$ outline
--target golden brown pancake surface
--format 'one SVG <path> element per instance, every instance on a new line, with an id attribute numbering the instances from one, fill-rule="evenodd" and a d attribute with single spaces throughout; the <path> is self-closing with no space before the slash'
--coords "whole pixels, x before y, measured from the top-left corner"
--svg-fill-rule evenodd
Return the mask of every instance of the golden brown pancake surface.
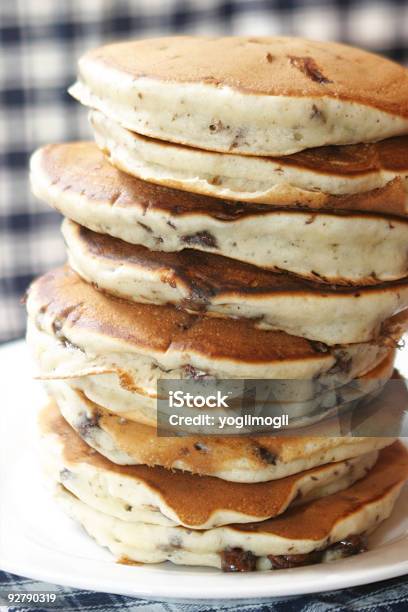
<path id="1" fill-rule="evenodd" d="M 30 295 L 37 305 L 37 310 L 48 317 L 60 328 L 64 325 L 80 330 L 89 331 L 102 335 L 111 335 L 127 344 L 165 353 L 169 348 L 204 353 L 210 357 L 234 359 L 238 361 L 259 362 L 286 359 L 311 359 L 321 355 L 322 350 L 320 346 L 305 339 L 278 331 L 257 329 L 251 321 L 202 317 L 198 315 L 191 315 L 170 306 L 130 303 L 101 293 L 85 282 L 66 266 L 46 274 L 32 284 Z"/>
<path id="2" fill-rule="evenodd" d="M 128 74 L 135 78 L 149 78 L 176 83 L 203 83 L 215 87 L 226 86 L 251 94 L 298 97 L 311 96 L 315 97 L 326 96 L 359 102 L 399 115 L 408 116 L 408 77 L 406 69 L 391 61 L 359 49 L 336 43 L 328 43 L 288 37 L 197 37 L 181 36 L 176 38 L 168 37 L 112 44 L 88 52 L 86 58 Z"/>
<path id="3" fill-rule="evenodd" d="M 75 223 L 75 236 L 87 251 L 96 258 L 104 259 L 114 264 L 141 267 L 147 271 L 162 272 L 162 282 L 170 284 L 179 281 L 186 286 L 197 300 L 205 302 L 206 297 L 227 293 L 250 294 L 286 293 L 290 295 L 295 294 L 344 295 L 357 296 L 362 292 L 380 292 L 387 288 L 408 286 L 408 279 L 362 287 L 358 286 L 346 286 L 324 285 L 284 273 L 278 273 L 220 255 L 189 249 L 176 252 L 152 251 L 140 245 L 131 244 L 106 234 L 100 234 Z"/>
<path id="4" fill-rule="evenodd" d="M 376 464 L 366 477 L 345 490 L 332 495 L 314 501 L 304 506 L 300 506 L 289 509 L 283 516 L 267 520 L 262 522 L 243 525 L 235 524 L 233 528 L 240 531 L 261 532 L 270 532 L 278 536 L 286 538 L 306 538 L 312 540 L 319 540 L 329 533 L 336 523 L 350 516 L 362 506 L 372 503 L 384 496 L 395 487 L 399 487 L 408 477 L 408 452 L 406 448 L 401 442 L 397 441 L 392 445 L 383 449 Z"/>
<path id="5" fill-rule="evenodd" d="M 94 143 L 87 142 L 46 145 L 42 150 L 41 165 L 50 182 L 61 191 L 80 195 L 95 203 L 106 203 L 118 208 L 139 207 L 143 210 L 164 211 L 176 217 L 182 215 L 206 214 L 222 221 L 232 220 L 259 214 L 271 213 L 283 207 L 253 203 L 249 204 L 192 193 L 143 181 L 117 169 L 110 163 Z M 356 174 L 377 170 L 381 167 L 408 171 L 408 163 L 403 163 L 408 157 L 408 137 L 383 142 L 387 144 L 359 145 L 313 149 L 286 157 L 284 163 L 301 167 L 316 168 L 324 173 Z M 319 210 L 339 214 L 358 215 L 358 212 L 406 215 L 406 191 L 400 179 L 393 179 L 385 187 L 366 192 L 340 196 L 328 195 Z M 288 212 L 314 207 L 302 202 L 295 202 L 284 209 Z M 361 145 L 367 147 L 368 155 L 359 149 Z M 382 155 L 381 146 L 387 152 Z M 342 149 L 333 153 L 333 149 Z"/>
<path id="6" fill-rule="evenodd" d="M 390 384 L 381 394 L 367 405 L 354 410 L 352 418 L 347 414 L 330 418 L 313 425 L 278 435 L 255 434 L 250 436 L 197 434 L 186 436 L 157 435 L 156 427 L 127 420 L 92 402 L 80 390 L 74 389 L 72 397 L 78 405 L 75 409 L 76 414 L 71 424 L 85 440 L 92 440 L 94 429 L 106 432 L 113 442 L 113 447 L 136 459 L 135 464 L 158 465 L 172 469 L 179 460 L 187 470 L 199 474 L 213 474 L 219 472 L 221 466 L 229 466 L 242 459 L 253 470 L 306 458 L 326 451 L 334 453 L 324 463 L 335 460 L 337 447 L 366 441 L 370 447 L 365 452 L 391 444 L 398 434 L 400 421 L 403 417 L 407 399 L 407 390 L 401 385 Z M 352 429 L 353 435 L 346 435 Z"/>
<path id="7" fill-rule="evenodd" d="M 113 463 L 92 449 L 81 439 L 61 416 L 55 403 L 51 403 L 40 413 L 40 428 L 43 433 L 55 435 L 63 447 L 63 455 L 68 465 L 86 463 L 96 468 L 122 475 L 144 482 L 159 494 L 166 504 L 173 509 L 182 522 L 189 525 L 200 525 L 206 523 L 213 513 L 220 509 L 233 511 L 254 517 L 274 516 L 282 512 L 294 497 L 303 478 L 310 477 L 318 483 L 326 467 L 320 466 L 292 476 L 277 480 L 250 484 L 225 481 L 215 477 L 194 475 L 178 470 L 169 470 L 159 467 L 149 467 L 145 465 L 121 466 Z"/>

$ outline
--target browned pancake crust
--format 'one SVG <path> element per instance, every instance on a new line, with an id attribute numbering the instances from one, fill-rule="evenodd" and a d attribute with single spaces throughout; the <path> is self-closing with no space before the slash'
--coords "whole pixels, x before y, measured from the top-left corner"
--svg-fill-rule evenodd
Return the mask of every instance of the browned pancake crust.
<path id="1" fill-rule="evenodd" d="M 57 435 L 63 448 L 63 454 L 68 465 L 79 463 L 87 463 L 99 469 L 143 481 L 160 495 L 166 504 L 173 509 L 182 522 L 189 525 L 200 525 L 206 523 L 217 510 L 229 510 L 255 517 L 276 516 L 284 510 L 296 491 L 297 483 L 307 474 L 318 483 L 325 468 L 321 466 L 298 474 L 274 481 L 249 484 L 232 482 L 209 476 L 200 476 L 177 470 L 168 470 L 158 466 L 150 467 L 144 465 L 130 466 L 120 466 L 113 463 L 89 447 L 61 416 L 55 403 L 50 403 L 40 414 L 40 427 L 43 433 Z"/>
<path id="2" fill-rule="evenodd" d="M 284 156 L 251 156 L 254 158 L 258 157 L 264 162 L 280 163 L 284 166 L 290 166 L 301 169 L 305 169 L 332 176 L 347 176 L 351 177 L 363 175 L 378 170 L 386 170 L 398 172 L 408 172 L 408 162 L 407 158 L 408 146 L 408 135 L 389 138 L 375 143 L 362 143 L 351 145 L 330 145 L 305 149 L 296 153 Z M 175 148 L 197 150 L 197 147 L 185 144 L 180 144 L 166 141 L 134 132 L 138 139 L 156 143 L 157 146 Z M 200 154 L 223 157 L 224 153 L 199 149 Z"/>
<path id="3" fill-rule="evenodd" d="M 30 289 L 30 296 L 35 300 L 37 312 L 42 316 L 47 315 L 53 322 L 54 332 L 58 332 L 64 326 L 122 340 L 126 344 L 135 345 L 142 350 L 166 352 L 169 348 L 203 354 L 210 358 L 235 360 L 239 362 L 266 363 L 278 360 L 314 359 L 322 357 L 322 347 L 317 343 L 279 331 L 257 329 L 250 320 L 206 317 L 186 313 L 171 306 L 161 306 L 128 302 L 102 293 L 84 281 L 67 266 L 47 273 L 34 282 Z"/>
<path id="4" fill-rule="evenodd" d="M 394 444 L 382 450 L 377 463 L 368 473 L 366 477 L 345 490 L 329 496 L 316 500 L 305 505 L 291 508 L 281 516 L 258 523 L 242 524 L 234 524 L 234 529 L 241 531 L 252 532 L 272 533 L 277 536 L 290 539 L 300 539 L 321 540 L 331 531 L 337 522 L 344 520 L 362 507 L 381 499 L 408 479 L 408 452 L 401 442 L 395 442 Z"/>
<path id="5" fill-rule="evenodd" d="M 408 169 L 408 136 L 402 136 L 387 139 L 376 143 L 339 146 L 327 146 L 309 149 L 279 159 L 282 163 L 312 170 L 318 170 L 321 174 L 334 175 L 357 176 L 376 170 L 386 170 L 405 173 Z"/>
<path id="6" fill-rule="evenodd" d="M 174 217 L 185 215 L 204 214 L 222 221 L 229 221 L 256 215 L 273 214 L 282 210 L 291 213 L 304 209 L 312 210 L 314 206 L 303 202 L 291 202 L 289 207 L 276 206 L 269 204 L 244 203 L 196 194 L 146 182 L 125 173 L 113 167 L 93 142 L 76 142 L 72 143 L 47 145 L 42 149 L 41 162 L 42 170 L 47 176 L 50 184 L 64 192 L 71 192 L 89 200 L 94 204 L 101 203 L 117 207 L 137 207 L 144 211 L 163 211 Z M 360 211 L 366 216 L 379 214 L 383 217 L 397 215 L 406 216 L 406 194 L 402 181 L 396 178 L 383 188 L 363 193 L 343 196 L 327 196 L 318 211 L 333 215 L 361 216 Z M 295 165 L 304 165 L 309 152 L 302 152 L 289 157 Z M 406 140 L 392 140 L 405 143 L 408 158 L 408 136 Z M 349 173 L 353 174 L 353 163 L 349 162 Z M 357 166 L 361 166 L 361 155 L 358 155 Z M 320 161 L 325 158 L 324 153 L 319 156 Z M 342 165 L 334 160 L 332 165 Z M 404 147 L 398 143 L 398 151 Z M 398 152 L 398 160 L 404 156 Z M 314 153 L 312 148 L 312 156 L 319 155 Z M 296 155 L 301 161 L 296 162 Z M 395 165 L 402 162 L 393 161 Z M 344 165 L 342 173 L 346 173 Z M 389 157 L 384 154 L 384 160 Z M 309 163 L 313 164 L 311 156 Z M 392 143 L 387 147 L 392 148 Z"/>
<path id="7" fill-rule="evenodd" d="M 382 57 L 343 44 L 313 41 L 287 37 L 201 37 L 182 36 L 126 42 L 108 45 L 89 52 L 87 58 L 130 75 L 135 79 L 147 77 L 171 83 L 202 83 L 215 87 L 226 86 L 250 94 L 302 97 L 319 97 L 324 96 L 356 102 L 383 110 L 398 115 L 408 117 L 408 71 L 403 67 Z"/>
<path id="8" fill-rule="evenodd" d="M 313 455 L 312 446 L 316 442 L 318 449 L 314 452 L 322 452 L 327 445 L 328 451 L 333 450 L 333 458 L 327 462 L 335 460 L 335 450 L 337 446 L 346 443 L 339 432 L 348 430 L 350 426 L 350 415 L 336 416 L 308 427 L 289 431 L 288 435 L 218 436 L 198 435 L 181 437 L 158 436 L 155 427 L 128 420 L 112 413 L 91 401 L 80 390 L 75 390 L 79 400 L 86 408 L 86 413 L 74 426 L 84 440 L 92 439 L 93 431 L 98 429 L 106 432 L 113 440 L 116 447 L 132 457 L 136 457 L 138 462 L 151 466 L 159 465 L 171 470 L 177 461 L 182 461 L 188 470 L 197 474 L 212 474 L 227 469 L 239 459 L 243 459 L 250 470 L 264 469 L 279 462 L 290 462 Z M 407 403 L 408 392 L 402 384 L 391 383 L 382 393 L 368 404 L 360 406 L 353 412 L 352 423 L 357 436 L 360 424 L 365 436 L 393 438 L 403 418 Z"/>
<path id="9" fill-rule="evenodd" d="M 108 235 L 97 233 L 75 223 L 75 238 L 81 246 L 82 250 L 97 259 L 129 267 L 133 266 L 157 273 L 160 277 L 161 282 L 174 286 L 178 283 L 182 284 L 190 294 L 193 305 L 206 304 L 211 297 L 228 294 L 247 295 L 267 295 L 271 294 L 304 295 L 312 294 L 324 297 L 329 295 L 358 297 L 363 293 L 379 293 L 408 285 L 408 278 L 372 286 L 334 286 L 317 283 L 283 273 L 277 273 L 219 255 L 187 249 L 177 252 L 152 251 L 140 245 L 134 245 Z"/>

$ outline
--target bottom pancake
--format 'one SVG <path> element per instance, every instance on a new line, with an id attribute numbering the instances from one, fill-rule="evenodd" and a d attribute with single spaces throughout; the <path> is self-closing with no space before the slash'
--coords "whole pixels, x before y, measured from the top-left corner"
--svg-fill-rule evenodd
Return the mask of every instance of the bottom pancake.
<path id="1" fill-rule="evenodd" d="M 96 510 L 81 501 L 59 484 L 57 491 L 57 497 L 65 509 L 99 544 L 108 548 L 117 558 L 131 562 L 154 563 L 169 560 L 176 564 L 210 566 L 229 571 L 248 571 L 268 569 L 279 569 L 333 560 L 366 550 L 365 537 L 378 527 L 380 523 L 389 517 L 403 485 L 408 476 L 408 452 L 399 441 L 380 452 L 379 459 L 367 476 L 344 491 L 290 509 L 281 516 L 257 523 L 233 524 L 206 530 L 194 530 L 177 527 L 128 522 Z"/>
<path id="2" fill-rule="evenodd" d="M 406 408 L 407 393 L 400 385 L 391 388 L 390 394 L 383 398 L 383 393 L 370 404 L 370 408 L 377 402 L 382 410 L 375 414 L 375 430 L 368 436 L 365 428 L 364 436 L 344 435 L 341 422 L 337 419 L 314 426 L 306 435 L 290 436 L 206 436 L 200 435 L 181 437 L 159 437 L 155 428 L 140 424 L 115 415 L 86 398 L 84 394 L 61 381 L 53 381 L 49 388 L 63 416 L 77 433 L 92 447 L 114 463 L 122 465 L 159 465 L 168 469 L 180 469 L 197 474 L 214 476 L 236 482 L 259 482 L 283 478 L 323 464 L 341 461 L 380 449 L 392 443 L 396 437 L 377 437 L 386 432 L 387 416 L 392 406 Z"/>
<path id="3" fill-rule="evenodd" d="M 45 454 L 45 467 L 50 476 L 90 507 L 128 522 L 143 522 L 168 526 L 182 525 L 194 529 L 206 529 L 234 522 L 243 523 L 264 520 L 283 513 L 289 506 L 325 496 L 347 488 L 367 474 L 378 459 L 378 451 L 335 463 L 324 465 L 283 479 L 260 483 L 235 483 L 208 476 L 199 476 L 180 471 L 142 465 L 136 466 L 118 466 L 97 453 L 82 440 L 61 416 L 55 404 L 51 402 L 41 413 L 39 423 Z"/>

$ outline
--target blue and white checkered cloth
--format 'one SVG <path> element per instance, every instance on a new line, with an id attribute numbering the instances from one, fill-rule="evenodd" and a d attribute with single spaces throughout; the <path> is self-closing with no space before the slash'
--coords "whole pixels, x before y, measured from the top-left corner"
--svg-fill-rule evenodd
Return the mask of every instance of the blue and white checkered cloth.
<path id="1" fill-rule="evenodd" d="M 19 301 L 27 285 L 34 276 L 63 261 L 64 251 L 58 230 L 59 216 L 29 195 L 27 165 L 30 153 L 37 147 L 46 143 L 91 137 L 86 122 L 86 112 L 65 91 L 75 78 L 77 58 L 87 49 L 114 39 L 157 35 L 178 32 L 222 34 L 247 34 L 256 35 L 291 34 L 314 38 L 340 40 L 378 51 L 403 62 L 408 61 L 408 2 L 401 0 L 164 0 L 0 0 L 0 186 L 0 342 L 23 336 L 26 315 Z"/>
<path id="2" fill-rule="evenodd" d="M 404 577 L 370 585 L 337 591 L 325 592 L 315 595 L 259 601 L 242 604 L 232 602 L 214 603 L 209 602 L 185 603 L 167 603 L 83 590 L 75 590 L 63 587 L 41 583 L 10 574 L 0 572 L 0 597 L 3 592 L 14 591 L 18 593 L 35 590 L 47 590 L 57 593 L 58 608 L 66 612 L 225 612 L 382 612 L 406 612 L 408 608 L 408 579 Z M 23 609 L 9 607 L 9 611 Z M 36 608 L 37 612 L 44 611 L 40 608 Z M 271 574 L 271 580 L 275 579 Z"/>

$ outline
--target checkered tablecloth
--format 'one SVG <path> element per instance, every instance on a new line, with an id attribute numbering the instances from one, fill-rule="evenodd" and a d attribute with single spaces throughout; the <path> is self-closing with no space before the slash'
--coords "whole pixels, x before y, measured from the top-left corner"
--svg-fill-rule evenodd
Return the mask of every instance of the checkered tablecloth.
<path id="1" fill-rule="evenodd" d="M 65 612 L 112 612 L 116 611 L 137 612 L 298 612 L 406 612 L 408 608 L 408 576 L 366 586 L 299 597 L 257 601 L 245 604 L 200 602 L 196 604 L 166 603 L 82 590 L 78 590 L 37 582 L 10 574 L 0 572 L 0 593 L 7 591 L 22 592 L 41 589 L 56 592 L 59 606 Z M 271 580 L 275 579 L 271 574 Z M 18 608 L 7 608 L 13 610 Z"/>
<path id="2" fill-rule="evenodd" d="M 65 255 L 58 229 L 60 217 L 29 195 L 27 165 L 30 153 L 41 144 L 91 137 L 86 122 L 86 111 L 67 95 L 66 88 L 74 81 L 77 58 L 87 49 L 114 39 L 140 37 L 172 33 L 237 34 L 261 35 L 290 34 L 314 38 L 340 40 L 381 52 L 402 62 L 408 61 L 408 2 L 404 0 L 87 0 L 0 0 L 0 342 L 23 336 L 25 325 L 25 311 L 18 302 L 27 285 L 33 277 L 62 262 Z"/>

